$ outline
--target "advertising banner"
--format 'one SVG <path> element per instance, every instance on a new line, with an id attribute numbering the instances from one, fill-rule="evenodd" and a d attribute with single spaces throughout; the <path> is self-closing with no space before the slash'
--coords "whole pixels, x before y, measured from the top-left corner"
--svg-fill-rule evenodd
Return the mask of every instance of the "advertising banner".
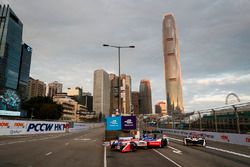
<path id="1" fill-rule="evenodd" d="M 12 120 L 1 120 L 0 123 L 0 135 L 14 135 L 29 134 L 33 134 L 52 133 L 63 133 L 69 128 L 68 123 L 64 122 L 58 122 L 40 121 L 30 121 Z"/>
<path id="2" fill-rule="evenodd" d="M 121 130 L 121 117 L 119 116 L 115 117 L 107 117 L 106 120 L 106 130 L 110 131 L 115 130 Z"/>
<path id="3" fill-rule="evenodd" d="M 135 130 L 136 128 L 136 116 L 122 116 L 122 129 L 125 130 Z"/>
<path id="4" fill-rule="evenodd" d="M 203 136 L 204 137 L 208 140 L 216 141 L 221 142 L 235 144 L 250 146 L 250 135 L 248 134 L 243 134 L 227 133 L 211 132 L 203 131 L 199 131 L 185 130 L 169 129 L 159 128 L 159 130 L 163 130 L 165 132 L 170 134 L 182 136 L 186 136 L 194 134 Z"/>

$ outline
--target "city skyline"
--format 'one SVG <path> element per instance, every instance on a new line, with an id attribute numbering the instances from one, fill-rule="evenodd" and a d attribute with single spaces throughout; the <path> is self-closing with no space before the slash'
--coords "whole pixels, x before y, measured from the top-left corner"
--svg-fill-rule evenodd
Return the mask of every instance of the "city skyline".
<path id="1" fill-rule="evenodd" d="M 106 42 L 112 44 L 127 44 L 136 45 L 135 50 L 121 50 L 121 72 L 131 75 L 133 79 L 132 90 L 137 92 L 140 79 L 147 78 L 151 81 L 153 105 L 160 100 L 165 99 L 165 90 L 161 37 L 161 24 L 164 13 L 170 12 L 175 14 L 180 39 L 182 72 L 183 76 L 183 94 L 185 112 L 224 104 L 228 92 L 236 92 L 242 101 L 250 100 L 249 94 L 250 70 L 248 51 L 250 35 L 248 28 L 250 23 L 248 17 L 250 5 L 249 1 L 243 1 L 239 3 L 232 1 L 225 2 L 197 1 L 190 0 L 181 4 L 168 1 L 151 3 L 150 2 L 138 3 L 130 1 L 123 1 L 116 3 L 99 1 L 97 2 L 75 1 L 74 4 L 63 0 L 59 4 L 52 1 L 44 1 L 40 2 L 4 0 L 0 3 L 8 3 L 22 21 L 24 26 L 24 40 L 33 47 L 31 70 L 32 77 L 48 82 L 56 80 L 64 84 L 65 89 L 76 85 L 83 86 L 84 91 L 92 91 L 93 75 L 94 70 L 102 68 L 108 72 L 117 74 L 117 53 L 113 50 L 107 50 L 103 51 L 102 44 Z M 105 13 L 105 19 L 99 20 L 99 13 Z M 72 13 L 66 10 L 69 6 L 76 12 Z"/>

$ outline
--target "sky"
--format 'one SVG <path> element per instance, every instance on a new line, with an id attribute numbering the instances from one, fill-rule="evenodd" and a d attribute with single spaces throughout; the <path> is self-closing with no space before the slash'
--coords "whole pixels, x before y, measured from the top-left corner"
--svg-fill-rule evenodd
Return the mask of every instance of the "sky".
<path id="1" fill-rule="evenodd" d="M 224 105 L 226 96 L 231 92 L 236 93 L 242 101 L 250 101 L 250 0 L 244 0 L 169 0 L 142 0 L 138 1 L 132 0 L 58 0 L 0 0 L 1 4 L 9 4 L 19 18 L 23 23 L 23 41 L 33 48 L 31 67 L 31 76 L 47 83 L 55 81 L 63 83 L 64 91 L 69 87 L 81 86 L 85 92 L 93 92 L 93 74 L 96 69 L 103 69 L 109 73 L 118 73 L 118 63 L 117 49 L 101 46 L 105 44 L 126 46 L 134 44 L 135 49 L 121 49 L 121 72 L 130 75 L 132 79 L 132 91 L 138 91 L 140 80 L 148 78 L 151 82 L 153 106 L 157 101 L 166 99 L 165 90 L 162 38 L 162 20 L 165 13 L 171 13 L 175 15 L 180 44 L 183 85 L 184 108 L 186 112 Z M 235 101 L 234 97 L 230 97 L 230 103 Z"/>

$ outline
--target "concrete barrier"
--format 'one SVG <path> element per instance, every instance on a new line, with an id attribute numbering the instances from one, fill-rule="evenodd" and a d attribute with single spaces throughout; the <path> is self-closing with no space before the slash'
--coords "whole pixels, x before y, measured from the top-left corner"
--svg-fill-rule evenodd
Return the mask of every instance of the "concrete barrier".
<path id="1" fill-rule="evenodd" d="M 248 134 L 243 134 L 225 133 L 212 132 L 204 131 L 199 131 L 185 130 L 169 129 L 159 128 L 159 130 L 161 130 L 166 133 L 169 134 L 177 135 L 181 136 L 185 136 L 195 134 L 200 135 L 204 137 L 208 140 L 222 142 L 226 143 L 237 144 L 241 145 L 250 146 L 250 135 Z"/>

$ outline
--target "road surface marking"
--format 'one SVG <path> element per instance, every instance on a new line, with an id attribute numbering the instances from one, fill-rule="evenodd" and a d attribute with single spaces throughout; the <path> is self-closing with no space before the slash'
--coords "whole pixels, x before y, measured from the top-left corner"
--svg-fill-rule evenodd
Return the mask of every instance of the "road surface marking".
<path id="1" fill-rule="evenodd" d="M 178 139 L 169 137 L 169 139 L 181 142 L 183 142 L 183 140 Z"/>
<path id="2" fill-rule="evenodd" d="M 226 150 L 219 148 L 208 146 L 206 146 L 206 148 L 214 150 L 223 152 L 235 155 L 247 158 L 250 158 L 250 155 L 243 154 L 231 151 L 227 150 Z M 183 142 L 184 141 L 179 139 L 168 137 L 172 140 L 179 141 L 179 142 Z"/>
<path id="3" fill-rule="evenodd" d="M 84 141 L 88 141 L 92 139 L 86 138 L 75 138 L 74 140 L 78 141 L 79 140 Z"/>
<path id="4" fill-rule="evenodd" d="M 166 146 L 171 149 L 172 149 L 174 153 L 178 154 L 182 154 L 182 151 L 179 150 L 173 147 L 169 146 Z"/>
<path id="5" fill-rule="evenodd" d="M 53 153 L 51 152 L 48 153 L 44 155 L 48 156 Z"/>
<path id="6" fill-rule="evenodd" d="M 104 167 L 107 167 L 107 163 L 106 152 L 106 146 L 104 146 Z"/>
<path id="7" fill-rule="evenodd" d="M 174 164 L 179 167 L 183 167 L 171 159 L 166 156 L 155 149 L 153 149 L 154 151 L 160 155 Z"/>
<path id="8" fill-rule="evenodd" d="M 213 150 L 214 150 L 228 153 L 239 156 L 247 158 L 250 158 L 250 155 L 243 154 L 235 152 L 222 149 L 208 146 L 205 147 Z"/>

